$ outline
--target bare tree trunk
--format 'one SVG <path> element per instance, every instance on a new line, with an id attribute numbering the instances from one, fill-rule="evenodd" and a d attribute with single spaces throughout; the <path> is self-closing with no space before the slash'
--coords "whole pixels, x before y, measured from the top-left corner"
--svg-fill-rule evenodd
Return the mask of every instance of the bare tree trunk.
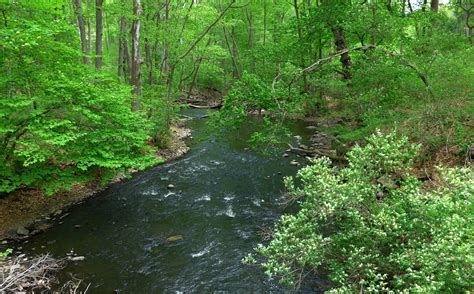
<path id="1" fill-rule="evenodd" d="M 140 0 L 133 0 L 133 12 L 134 18 L 132 26 L 132 61 L 131 80 L 131 84 L 133 87 L 132 93 L 136 95 L 135 96 L 132 102 L 132 110 L 137 112 L 140 108 L 139 96 L 141 93 L 140 68 L 141 59 L 140 54 L 140 18 L 142 11 L 141 3 Z"/>
<path id="2" fill-rule="evenodd" d="M 102 43 L 103 27 L 102 10 L 103 0 L 96 0 L 96 43 L 95 45 L 96 49 L 96 53 L 95 66 L 97 70 L 100 70 L 102 66 L 102 56 L 103 52 Z"/>
<path id="3" fill-rule="evenodd" d="M 106 11 L 104 11 L 103 16 L 104 14 L 103 20 L 104 18 L 105 26 L 105 33 L 106 33 L 105 37 L 106 49 L 109 50 L 111 41 L 111 36 L 110 31 L 109 20 Z"/>
<path id="4" fill-rule="evenodd" d="M 123 46 L 125 61 L 126 68 L 130 73 L 132 65 L 132 64 L 130 52 L 128 42 L 128 38 L 126 37 L 124 39 Z M 126 24 L 126 28 L 128 27 Z M 128 32 L 127 33 L 128 35 Z"/>
<path id="5" fill-rule="evenodd" d="M 151 46 L 148 38 L 146 36 L 145 41 L 145 48 L 146 62 L 148 73 L 148 83 L 151 85 L 153 81 L 153 63 L 151 55 Z"/>
<path id="6" fill-rule="evenodd" d="M 254 34 L 253 19 L 252 10 L 247 7 L 245 9 L 247 21 L 248 21 L 247 31 L 248 41 L 248 48 L 252 51 L 249 51 L 253 53 L 254 43 Z M 250 68 L 252 73 L 256 73 L 256 63 L 252 53 L 252 58 Z"/>
<path id="7" fill-rule="evenodd" d="M 175 64 L 172 64 L 170 67 L 169 74 L 168 72 L 167 85 L 168 90 L 167 97 L 169 99 L 171 99 L 172 93 L 173 77 L 174 79 Z"/>
<path id="8" fill-rule="evenodd" d="M 431 10 L 436 13 L 438 13 L 439 9 L 439 0 L 431 0 L 430 7 L 431 5 Z"/>
<path id="9" fill-rule="evenodd" d="M 168 56 L 169 54 L 168 49 L 168 45 L 167 41 L 164 41 L 163 45 L 162 54 L 162 64 L 161 68 L 162 76 L 165 77 L 168 70 Z M 166 0 L 165 6 L 165 10 L 163 22 L 164 22 L 167 31 L 168 31 L 168 27 L 167 29 L 168 24 L 170 5 L 170 0 Z"/>
<path id="10" fill-rule="evenodd" d="M 81 43 L 81 47 L 83 55 L 83 62 L 84 64 L 88 64 L 89 60 L 87 56 L 89 53 L 87 49 L 87 42 L 85 28 L 84 18 L 82 13 L 82 9 L 81 0 L 74 0 L 74 5 L 77 18 L 80 35 Z"/>
<path id="11" fill-rule="evenodd" d="M 471 45 L 474 44 L 473 41 L 472 37 L 473 31 L 474 26 L 471 24 L 470 19 L 474 13 L 474 3 L 464 3 L 468 5 L 466 5 L 465 6 L 463 2 L 459 2 L 460 9 L 461 8 L 464 12 L 464 22 L 466 29 L 466 35 Z"/>
<path id="12" fill-rule="evenodd" d="M 126 31 L 126 21 L 124 16 L 121 16 L 120 19 L 119 43 L 118 66 L 118 75 L 122 77 L 125 77 L 125 54 L 126 36 L 127 32 Z"/>
<path id="13" fill-rule="evenodd" d="M 300 14 L 297 0 L 294 0 L 294 2 L 293 4 L 297 22 L 297 32 L 300 45 L 301 44 L 303 44 L 301 27 L 300 20 Z M 304 90 L 306 92 L 308 92 L 308 88 L 307 74 L 303 72 Z M 304 68 L 305 68 L 304 54 L 300 54 L 301 58 L 301 67 Z"/>
<path id="14" fill-rule="evenodd" d="M 87 0 L 86 5 L 87 23 L 87 48 L 88 52 L 91 52 L 92 44 L 92 27 L 91 29 L 92 23 L 90 9 L 91 6 L 90 1 L 91 0 Z"/>
<path id="15" fill-rule="evenodd" d="M 196 69 L 194 73 L 192 82 L 188 92 L 187 99 L 189 100 L 191 94 L 193 89 L 196 84 L 197 79 L 200 66 L 202 62 L 203 58 L 203 56 L 200 56 L 197 62 L 197 64 Z M 211 43 L 211 39 L 210 37 L 206 45 L 205 50 Z"/>
<path id="16" fill-rule="evenodd" d="M 344 36 L 343 29 L 337 26 L 332 28 L 333 33 L 335 40 L 335 44 L 338 52 L 346 49 L 345 37 Z M 343 69 L 342 73 L 345 80 L 350 80 L 351 78 L 350 68 L 352 64 L 348 51 L 347 53 L 342 54 L 340 58 L 340 62 L 342 63 Z"/>
<path id="17" fill-rule="evenodd" d="M 238 79 L 240 79 L 240 76 L 236 60 L 235 52 L 231 46 L 228 39 L 227 34 L 227 30 L 225 24 L 223 27 L 224 37 L 226 44 L 232 60 L 233 68 L 233 78 Z"/>

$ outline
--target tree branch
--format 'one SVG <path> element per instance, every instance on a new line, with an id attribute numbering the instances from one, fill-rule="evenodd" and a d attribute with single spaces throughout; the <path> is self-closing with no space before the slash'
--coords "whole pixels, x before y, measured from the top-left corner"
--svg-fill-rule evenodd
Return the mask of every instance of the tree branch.
<path id="1" fill-rule="evenodd" d="M 191 45 L 186 51 L 185 53 L 180 56 L 176 62 L 176 63 L 181 60 L 185 58 L 197 45 L 208 33 L 222 18 L 230 7 L 236 2 L 236 0 L 232 0 L 230 4 L 223 10 L 215 21 L 209 26 L 204 31 Z"/>

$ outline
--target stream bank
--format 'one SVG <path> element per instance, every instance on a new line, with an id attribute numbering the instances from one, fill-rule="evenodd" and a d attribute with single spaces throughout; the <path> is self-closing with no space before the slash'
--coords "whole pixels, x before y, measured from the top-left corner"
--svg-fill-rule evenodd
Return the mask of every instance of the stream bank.
<path id="1" fill-rule="evenodd" d="M 49 253 L 58 258 L 64 257 L 72 251 L 81 257 L 81 261 L 69 263 L 57 276 L 59 283 L 66 283 L 72 274 L 90 285 L 89 293 L 101 293 L 114 291 L 163 293 L 181 291 L 212 293 L 217 291 L 232 292 L 284 292 L 277 282 L 267 277 L 260 269 L 242 265 L 241 259 L 262 243 L 261 227 L 272 227 L 281 214 L 286 212 L 283 177 L 294 175 L 307 161 L 305 157 L 285 152 L 285 148 L 277 148 L 269 155 L 254 152 L 248 149 L 248 140 L 251 133 L 259 129 L 258 125 L 246 126 L 236 131 L 229 131 L 221 136 L 215 136 L 206 131 L 206 122 L 202 119 L 191 119 L 187 125 L 193 130 L 193 136 L 186 141 L 191 150 L 184 157 L 136 174 L 128 181 L 115 183 L 95 197 L 72 209 L 69 216 L 61 220 L 57 219 L 54 226 L 42 234 L 37 234 L 21 244 L 22 252 L 28 255 L 38 255 Z M 314 133 L 303 121 L 297 121 L 288 125 L 298 144 L 310 145 L 309 137 Z M 304 291 L 321 292 L 328 288 L 325 279 L 317 275 L 300 288 Z M 200 109 L 190 109 L 182 114 L 197 118 L 203 117 L 207 112 Z"/>
<path id="2" fill-rule="evenodd" d="M 24 239 L 36 234 L 44 231 L 50 228 L 55 220 L 61 221 L 69 214 L 68 210 L 72 207 L 83 202 L 99 193 L 112 184 L 126 179 L 125 175 L 120 174 L 115 177 L 105 186 L 100 185 L 100 179 L 84 184 L 76 184 L 68 191 L 61 191 L 51 196 L 45 196 L 41 191 L 33 189 L 24 189 L 13 192 L 0 199 L 0 252 L 7 248 L 11 242 Z M 179 122 L 178 124 L 171 127 L 171 139 L 168 147 L 158 151 L 157 156 L 164 159 L 167 162 L 181 157 L 189 151 L 189 147 L 186 146 L 185 139 L 191 136 L 191 130 L 185 127 L 183 122 Z"/>

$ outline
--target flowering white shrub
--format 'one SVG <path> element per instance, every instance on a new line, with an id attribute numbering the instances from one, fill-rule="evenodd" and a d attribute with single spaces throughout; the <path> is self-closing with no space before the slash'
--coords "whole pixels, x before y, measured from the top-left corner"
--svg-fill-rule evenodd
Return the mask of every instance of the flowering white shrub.
<path id="1" fill-rule="evenodd" d="M 349 166 L 338 170 L 331 166 L 331 162 L 325 158 L 314 160 L 312 165 L 302 168 L 296 176 L 297 181 L 290 177 L 285 180 L 290 196 L 299 200 L 300 210 L 296 215 L 283 215 L 276 226 L 272 240 L 268 245 L 255 249 L 264 259 L 261 264 L 268 275 L 279 277 L 282 283 L 293 286 L 299 282 L 306 272 L 325 269 L 336 287 L 333 292 L 378 291 L 404 291 L 424 293 L 470 291 L 474 280 L 473 273 L 474 256 L 471 247 L 473 240 L 473 216 L 474 174 L 472 170 L 460 168 L 450 169 L 440 168 L 441 180 L 437 189 L 423 190 L 421 181 L 409 173 L 419 146 L 411 145 L 406 138 L 397 138 L 395 134 L 384 135 L 377 133 L 369 138 L 366 147 L 355 147 L 348 155 Z M 257 264 L 257 259 L 251 255 L 243 261 Z"/>

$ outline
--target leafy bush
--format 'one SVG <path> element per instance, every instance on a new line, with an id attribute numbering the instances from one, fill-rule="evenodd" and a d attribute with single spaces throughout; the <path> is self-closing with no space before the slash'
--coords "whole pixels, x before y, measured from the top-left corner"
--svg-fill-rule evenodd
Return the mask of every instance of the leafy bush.
<path id="1" fill-rule="evenodd" d="M 281 283 L 294 286 L 303 272 L 325 268 L 330 272 L 329 277 L 337 287 L 334 291 L 352 292 L 396 290 L 423 293 L 468 291 L 472 288 L 474 255 L 471 250 L 473 221 L 474 174 L 472 170 L 460 168 L 450 169 L 440 168 L 440 178 L 436 183 L 436 188 L 429 190 L 423 188 L 423 183 L 409 173 L 419 146 L 411 145 L 405 137 L 399 138 L 394 134 L 385 135 L 378 133 L 369 138 L 366 147 L 356 146 L 348 155 L 349 165 L 337 171 L 327 158 L 315 159 L 312 165 L 302 168 L 295 179 L 290 177 L 285 180 L 291 198 L 299 200 L 301 210 L 295 215 L 284 215 L 276 226 L 272 241 L 267 245 L 255 249 L 265 259 L 261 264 L 268 275 L 280 277 Z M 256 264 L 256 258 L 251 255 L 243 261 Z"/>

